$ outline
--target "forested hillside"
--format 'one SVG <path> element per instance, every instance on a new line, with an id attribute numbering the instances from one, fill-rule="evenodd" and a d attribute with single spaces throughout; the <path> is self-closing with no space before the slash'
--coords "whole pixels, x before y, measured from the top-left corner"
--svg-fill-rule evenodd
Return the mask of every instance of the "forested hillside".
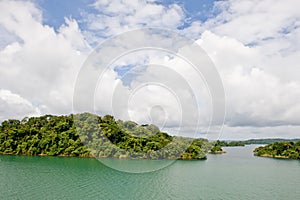
<path id="1" fill-rule="evenodd" d="M 130 158 L 135 159 L 206 159 L 206 152 L 216 145 L 204 139 L 195 139 L 171 136 L 166 133 L 162 132 L 154 125 L 143 125 L 139 126 L 136 122 L 115 120 L 113 116 L 107 115 L 103 117 L 98 116 L 87 113 L 65 116 L 57 116 L 47 115 L 39 117 L 24 118 L 23 120 L 8 120 L 3 122 L 0 127 L 0 152 L 4 154 L 29 155 L 69 156 L 90 157 Z"/>

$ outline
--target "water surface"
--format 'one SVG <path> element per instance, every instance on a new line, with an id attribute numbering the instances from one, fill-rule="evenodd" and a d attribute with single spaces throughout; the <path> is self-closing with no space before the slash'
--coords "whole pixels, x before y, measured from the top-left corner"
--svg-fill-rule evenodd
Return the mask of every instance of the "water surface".
<path id="1" fill-rule="evenodd" d="M 252 150 L 258 145 L 251 145 L 244 147 L 237 147 L 223 148 L 229 153 L 222 155 L 209 155 L 207 161 L 178 161 L 160 170 L 147 173 L 126 173 L 112 169 L 102 164 L 97 159 L 77 158 L 45 157 L 31 157 L 0 155 L 0 199 L 81 199 L 163 199 L 226 199 L 230 200 L 251 199 L 298 199 L 300 195 L 300 161 L 253 157 Z M 140 168 L 149 167 L 148 161 L 131 161 Z M 128 164 L 129 160 L 110 160 L 112 162 Z"/>

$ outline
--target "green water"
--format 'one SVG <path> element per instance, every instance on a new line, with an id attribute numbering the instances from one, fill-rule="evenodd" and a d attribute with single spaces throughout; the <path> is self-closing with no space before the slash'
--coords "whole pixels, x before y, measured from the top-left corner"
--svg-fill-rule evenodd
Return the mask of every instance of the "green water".
<path id="1" fill-rule="evenodd" d="M 300 162 L 298 161 L 263 158 L 252 156 L 252 151 L 255 146 L 224 148 L 229 153 L 222 155 L 209 155 L 207 161 L 178 161 L 160 170 L 147 173 L 126 173 L 109 168 L 95 159 L 44 157 L 29 157 L 0 155 L 0 199 L 81 199 L 124 199 L 128 200 L 143 199 L 218 199 L 240 200 L 247 199 L 273 199 L 300 199 Z M 139 168 L 146 168 L 154 164 L 147 161 L 111 160 L 111 163 L 138 165 Z"/>

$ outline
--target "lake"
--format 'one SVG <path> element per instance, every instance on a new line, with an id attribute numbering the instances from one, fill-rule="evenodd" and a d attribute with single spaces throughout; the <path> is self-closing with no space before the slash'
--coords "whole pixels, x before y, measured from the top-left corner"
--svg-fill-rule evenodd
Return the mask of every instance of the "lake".
<path id="1" fill-rule="evenodd" d="M 300 162 L 295 160 L 284 160 L 258 157 L 254 157 L 252 151 L 258 145 L 250 145 L 245 147 L 234 147 L 222 148 L 228 152 L 222 155 L 208 155 L 208 159 L 204 161 L 177 161 L 162 169 L 146 173 L 127 173 L 110 168 L 95 159 L 87 158 L 41 157 L 35 157 L 0 155 L 0 199 L 72 199 L 124 199 L 128 200 L 145 199 L 179 199 L 223 199 L 233 200 L 250 199 L 273 199 L 300 199 Z M 116 160 L 110 159 L 110 163 L 123 164 L 127 166 L 131 165 L 141 169 L 150 167 L 154 163 L 149 161 Z M 156 161 L 156 163 L 163 166 L 165 161 Z"/>

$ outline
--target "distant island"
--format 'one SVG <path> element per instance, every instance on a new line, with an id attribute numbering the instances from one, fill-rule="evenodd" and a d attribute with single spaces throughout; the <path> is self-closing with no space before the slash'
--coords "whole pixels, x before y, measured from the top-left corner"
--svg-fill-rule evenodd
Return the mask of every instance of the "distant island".
<path id="1" fill-rule="evenodd" d="M 208 153 L 213 154 L 222 154 L 227 152 L 225 151 L 220 147 L 222 146 L 216 145 L 212 147 L 208 152 Z"/>
<path id="2" fill-rule="evenodd" d="M 240 141 L 247 145 L 248 144 L 272 144 L 276 142 L 295 142 L 300 141 L 300 139 L 291 139 L 275 138 L 267 138 L 263 139 L 251 139 L 244 141 Z"/>
<path id="3" fill-rule="evenodd" d="M 205 139 L 195 139 L 168 135 L 167 133 L 161 132 L 157 126 L 148 124 L 140 125 L 132 121 L 115 120 L 113 116 L 108 115 L 101 117 L 86 112 L 81 114 L 73 114 L 66 116 L 59 116 L 47 115 L 39 117 L 24 118 L 23 120 L 9 120 L 3 121 L 0 127 L 0 154 L 24 155 L 37 156 L 61 156 L 84 157 L 111 158 L 152 159 L 166 159 L 197 160 L 206 159 L 206 153 L 209 152 L 219 153 L 223 151 L 218 142 L 210 142 Z"/>
<path id="4" fill-rule="evenodd" d="M 256 148 L 254 151 L 254 155 L 256 156 L 269 157 L 274 158 L 293 159 L 300 159 L 300 141 L 296 141 L 298 142 L 276 142 L 272 144 L 269 144 L 265 146 Z"/>
<path id="5" fill-rule="evenodd" d="M 264 138 L 262 139 L 250 139 L 246 140 L 228 141 L 219 141 L 218 139 L 217 144 L 220 146 L 228 147 L 233 146 L 243 146 L 253 144 L 272 144 L 276 142 L 296 142 L 300 141 L 300 139 L 292 139 L 274 138 Z"/>

